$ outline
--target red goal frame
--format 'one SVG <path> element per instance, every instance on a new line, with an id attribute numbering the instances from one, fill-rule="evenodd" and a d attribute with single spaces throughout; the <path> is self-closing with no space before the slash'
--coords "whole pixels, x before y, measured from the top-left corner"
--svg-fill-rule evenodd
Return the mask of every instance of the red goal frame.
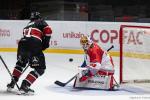
<path id="1" fill-rule="evenodd" d="M 121 25 L 120 28 L 119 33 L 119 37 L 120 51 L 120 79 L 119 77 L 120 81 L 120 85 L 122 83 L 127 83 L 123 81 L 123 29 L 127 27 L 134 28 L 150 28 L 150 27 L 146 26 L 142 26 L 132 25 Z"/>

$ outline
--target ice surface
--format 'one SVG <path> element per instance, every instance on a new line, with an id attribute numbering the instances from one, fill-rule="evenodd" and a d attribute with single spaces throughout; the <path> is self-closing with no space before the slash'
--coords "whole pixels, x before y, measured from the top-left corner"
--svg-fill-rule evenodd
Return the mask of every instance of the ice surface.
<path id="1" fill-rule="evenodd" d="M 57 54 L 45 53 L 46 60 L 46 64 L 47 68 L 44 75 L 38 78 L 36 82 L 30 87 L 35 90 L 35 95 L 31 96 L 19 96 L 12 93 L 7 93 L 6 90 L 6 86 L 10 81 L 10 77 L 7 71 L 1 61 L 0 62 L 0 99 L 3 100 L 35 100 L 33 99 L 40 100 L 58 100 L 63 99 L 63 100 L 67 99 L 74 100 L 89 100 L 93 99 L 94 100 L 109 99 L 109 100 L 113 98 L 118 99 L 125 100 L 139 98 L 149 98 L 150 100 L 150 87 L 149 85 L 140 87 L 139 86 L 129 85 L 123 85 L 121 86 L 119 91 L 112 91 L 92 90 L 82 90 L 74 89 L 72 88 L 73 82 L 73 81 L 66 86 L 64 87 L 60 87 L 54 84 L 55 81 L 58 80 L 62 82 L 66 82 L 73 76 L 78 72 L 77 67 L 81 65 L 83 60 L 83 55 L 73 54 Z M 16 62 L 16 53 L 8 52 L 0 52 L 0 54 L 3 58 L 11 72 L 12 72 Z M 116 68 L 115 73 L 115 77 L 118 83 L 119 75 L 119 67 L 118 63 L 119 58 L 113 57 Z M 20 85 L 22 80 L 26 77 L 27 73 L 33 69 L 29 68 L 28 68 L 24 74 L 21 77 L 18 83 Z M 68 62 L 70 58 L 74 58 L 72 62 Z"/>

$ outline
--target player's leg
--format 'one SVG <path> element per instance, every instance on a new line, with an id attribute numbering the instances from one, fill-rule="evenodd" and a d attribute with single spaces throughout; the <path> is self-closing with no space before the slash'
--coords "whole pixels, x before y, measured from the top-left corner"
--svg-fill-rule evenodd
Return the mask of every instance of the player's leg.
<path id="1" fill-rule="evenodd" d="M 30 89 L 30 87 L 38 78 L 39 77 L 44 74 L 46 68 L 45 63 L 45 58 L 43 53 L 41 53 L 41 54 L 37 56 L 33 56 L 30 60 L 30 64 L 31 68 L 35 69 L 34 70 L 30 72 L 22 82 L 20 89 L 23 93 L 30 93 L 28 92 L 33 93 L 34 93 L 34 90 Z"/>
<path id="2" fill-rule="evenodd" d="M 23 69 L 26 64 L 24 63 L 25 64 L 21 64 L 18 62 L 17 61 L 18 65 L 17 63 L 14 69 L 12 74 L 15 81 L 15 83 L 11 78 L 11 82 L 8 84 L 7 85 L 8 88 L 14 88 L 15 84 L 16 81 L 17 83 L 22 73 Z M 21 65 L 21 66 L 20 67 L 20 65 Z"/>
<path id="3" fill-rule="evenodd" d="M 25 46 L 25 42 L 24 41 L 20 41 L 18 45 L 17 57 L 17 61 L 12 73 L 13 79 L 14 77 L 15 82 L 11 79 L 11 82 L 8 84 L 7 85 L 8 91 L 12 89 L 13 87 L 14 89 L 15 84 L 16 81 L 17 83 L 19 79 L 22 73 L 22 72 L 26 65 L 28 61 L 28 56 L 27 47 Z"/>

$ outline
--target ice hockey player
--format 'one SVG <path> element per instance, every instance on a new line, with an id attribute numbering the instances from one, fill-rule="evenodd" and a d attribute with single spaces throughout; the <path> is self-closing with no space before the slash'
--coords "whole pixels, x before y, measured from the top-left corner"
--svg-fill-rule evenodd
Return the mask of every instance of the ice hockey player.
<path id="1" fill-rule="evenodd" d="M 20 40 L 18 44 L 17 59 L 16 65 L 13 70 L 12 75 L 15 81 L 15 83 L 12 79 L 11 81 L 7 86 L 7 90 L 10 91 L 14 88 L 15 84 L 16 81 L 17 83 L 19 79 L 22 74 L 22 72 L 28 63 L 30 67 L 33 68 L 33 71 L 29 72 L 25 79 L 23 80 L 21 85 L 20 88 L 20 92 L 24 94 L 33 93 L 34 93 L 34 90 L 30 89 L 30 87 L 36 80 L 39 77 L 43 74 L 46 68 L 45 59 L 45 57 L 43 53 L 43 50 L 47 49 L 49 46 L 49 42 L 51 37 L 52 31 L 50 27 L 44 20 L 39 12 L 32 12 L 31 14 L 30 21 L 27 25 L 23 30 L 23 36 Z"/>
<path id="2" fill-rule="evenodd" d="M 103 89 L 112 90 L 113 88 L 114 83 L 113 85 L 114 65 L 111 56 L 106 52 L 96 43 L 92 41 L 89 37 L 85 36 L 84 36 L 80 38 L 80 43 L 85 53 L 84 60 L 83 64 L 79 67 L 79 74 L 78 74 L 76 79 L 74 83 L 74 87 L 77 88 L 84 88 L 99 89 Z"/>

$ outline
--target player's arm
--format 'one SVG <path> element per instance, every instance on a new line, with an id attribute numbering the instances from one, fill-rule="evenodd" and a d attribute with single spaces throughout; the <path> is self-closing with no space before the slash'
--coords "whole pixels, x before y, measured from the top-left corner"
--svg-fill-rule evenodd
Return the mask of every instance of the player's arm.
<path id="1" fill-rule="evenodd" d="M 43 32 L 42 45 L 42 50 L 44 50 L 48 48 L 49 47 L 49 43 L 51 38 L 52 31 L 48 24 L 44 21 L 43 22 Z"/>

